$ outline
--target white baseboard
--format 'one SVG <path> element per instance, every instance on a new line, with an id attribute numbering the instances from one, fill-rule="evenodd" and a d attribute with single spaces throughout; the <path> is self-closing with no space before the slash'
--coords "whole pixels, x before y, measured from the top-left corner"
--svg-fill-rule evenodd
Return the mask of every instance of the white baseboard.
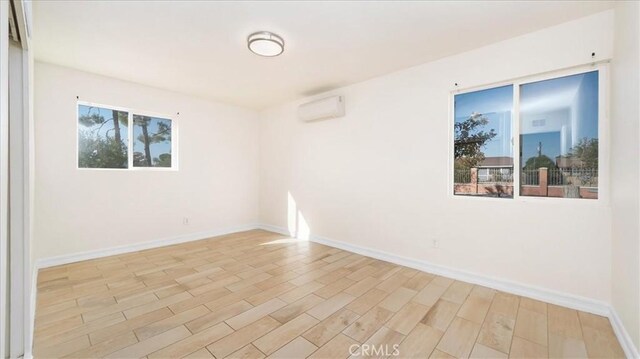
<path id="1" fill-rule="evenodd" d="M 35 263 L 35 270 L 82 261 L 143 250 L 148 249 L 177 244 L 219 236 L 259 228 L 254 223 L 235 227 L 194 233 L 139 243 L 82 252 L 52 257 L 38 259 Z"/>
<path id="2" fill-rule="evenodd" d="M 609 318 L 615 333 L 628 358 L 640 358 L 638 351 L 623 325 L 615 310 L 608 303 L 584 297 L 520 283 L 512 281 L 457 269 L 435 264 L 425 261 L 401 256 L 362 246 L 355 245 L 311 234 L 309 240 L 318 243 L 381 260 L 450 278 L 495 289 L 501 291 L 542 301 L 573 309 L 604 316 Z M 281 227 L 261 223 L 258 228 L 289 236 L 289 231 Z"/>
<path id="3" fill-rule="evenodd" d="M 294 237 L 296 233 L 293 233 L 287 229 L 277 226 L 266 224 L 258 224 L 257 228 L 276 233 L 280 234 Z"/>
<path id="4" fill-rule="evenodd" d="M 640 353 L 633 342 L 629 334 L 623 324 L 621 319 L 618 315 L 616 310 L 611 306 L 610 311 L 608 316 L 616 336 L 622 347 L 624 351 L 627 358 L 640 358 Z"/>
<path id="5" fill-rule="evenodd" d="M 524 284 L 509 280 L 453 268 L 431 263 L 426 261 L 409 258 L 380 251 L 333 240 L 313 235 L 309 240 L 319 243 L 389 262 L 437 275 L 491 288 L 501 291 L 531 298 L 549 303 L 595 314 L 605 316 L 609 314 L 609 307 L 607 303 L 588 298 L 560 292 L 540 287 Z"/>
<path id="6" fill-rule="evenodd" d="M 311 235 L 309 239 L 314 242 L 396 264 L 438 275 L 470 283 L 484 286 L 506 292 L 527 297 L 570 308 L 604 316 L 608 316 L 611 308 L 607 303 L 580 296 L 555 291 L 535 286 L 528 285 L 504 279 L 492 277 L 480 274 L 435 264 L 425 261 L 401 256 L 362 246 L 355 245 L 315 235 Z M 289 236 L 289 231 L 281 227 L 270 225 L 259 225 L 261 229 Z"/>

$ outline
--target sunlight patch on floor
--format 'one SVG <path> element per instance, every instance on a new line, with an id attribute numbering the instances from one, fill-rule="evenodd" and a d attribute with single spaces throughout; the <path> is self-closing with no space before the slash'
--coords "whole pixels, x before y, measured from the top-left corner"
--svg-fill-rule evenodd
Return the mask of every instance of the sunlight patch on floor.
<path id="1" fill-rule="evenodd" d="M 265 245 L 282 244 L 301 243 L 306 243 L 307 241 L 308 240 L 297 238 L 281 238 L 283 239 L 279 239 L 267 242 L 262 243 L 259 245 Z"/>

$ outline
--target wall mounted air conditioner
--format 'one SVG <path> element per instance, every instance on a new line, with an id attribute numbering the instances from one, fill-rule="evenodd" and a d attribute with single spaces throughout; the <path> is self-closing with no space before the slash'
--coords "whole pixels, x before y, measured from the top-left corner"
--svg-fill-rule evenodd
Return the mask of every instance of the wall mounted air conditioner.
<path id="1" fill-rule="evenodd" d="M 343 96 L 334 96 L 303 104 L 298 107 L 298 116 L 300 120 L 307 122 L 341 117 L 345 115 L 345 105 Z"/>

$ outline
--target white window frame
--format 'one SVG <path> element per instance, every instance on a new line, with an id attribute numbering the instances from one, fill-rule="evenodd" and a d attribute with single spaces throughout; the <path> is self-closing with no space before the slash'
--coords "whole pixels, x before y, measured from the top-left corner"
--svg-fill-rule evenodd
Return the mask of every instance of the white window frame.
<path id="1" fill-rule="evenodd" d="M 556 205 L 565 204 L 571 204 L 591 206 L 608 206 L 610 198 L 610 161 L 609 128 L 610 124 L 609 113 L 609 69 L 608 60 L 597 63 L 573 67 L 489 84 L 458 89 L 452 89 L 449 94 L 449 111 L 448 132 L 449 136 L 448 165 L 448 197 L 458 200 L 496 200 L 510 202 L 550 203 Z M 598 70 L 598 159 L 599 163 L 598 184 L 598 199 L 574 199 L 557 197 L 520 196 L 520 155 L 519 151 L 520 145 L 520 86 L 531 83 L 585 73 Z M 512 130 L 513 167 L 513 198 L 508 199 L 479 196 L 454 195 L 454 150 L 455 96 L 461 94 L 491 89 L 509 85 L 513 86 Z"/>
<path id="2" fill-rule="evenodd" d="M 76 104 L 76 154 L 75 165 L 77 170 L 120 171 L 178 171 L 178 122 L 174 116 L 129 108 L 102 104 L 78 100 Z M 79 166 L 79 112 L 79 105 L 102 108 L 110 110 L 123 111 L 128 113 L 127 140 L 127 144 L 128 168 L 84 168 Z M 166 119 L 171 121 L 171 167 L 133 167 L 133 114 L 140 116 L 146 116 L 156 118 Z"/>

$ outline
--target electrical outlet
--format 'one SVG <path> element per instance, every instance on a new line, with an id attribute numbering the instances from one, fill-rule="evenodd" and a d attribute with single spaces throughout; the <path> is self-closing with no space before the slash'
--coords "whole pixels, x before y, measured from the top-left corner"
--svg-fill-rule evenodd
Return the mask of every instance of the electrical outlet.
<path id="1" fill-rule="evenodd" d="M 437 240 L 433 240 L 432 243 L 432 247 L 435 248 L 439 248 L 440 246 L 439 241 Z"/>
<path id="2" fill-rule="evenodd" d="M 189 219 L 188 217 L 184 217 L 183 220 L 183 225 L 188 225 L 189 223 Z"/>

